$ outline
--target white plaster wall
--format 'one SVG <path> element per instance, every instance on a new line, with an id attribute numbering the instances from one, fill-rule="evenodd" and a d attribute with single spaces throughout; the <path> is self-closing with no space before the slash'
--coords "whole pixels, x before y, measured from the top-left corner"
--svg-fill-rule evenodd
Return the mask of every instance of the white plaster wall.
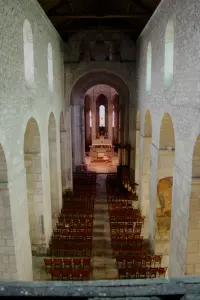
<path id="1" fill-rule="evenodd" d="M 175 134 L 175 150 L 173 192 L 172 210 L 171 239 L 169 270 L 169 276 L 176 276 L 184 275 L 186 271 L 186 260 L 187 238 L 191 183 L 192 156 L 194 144 L 200 131 L 200 113 L 199 108 L 200 90 L 199 86 L 200 64 L 199 56 L 200 40 L 199 24 L 200 8 L 198 0 L 163 0 L 159 6 L 139 38 L 137 44 L 137 100 L 141 116 L 141 133 L 144 128 L 144 118 L 146 110 L 150 109 L 152 120 L 152 137 L 151 166 L 151 187 L 150 206 L 154 205 L 153 200 L 155 198 L 157 177 L 157 162 L 159 145 L 161 121 L 164 113 L 168 112 L 171 117 Z M 173 19 L 175 28 L 174 29 L 175 38 L 174 47 L 174 72 L 172 85 L 168 88 L 164 88 L 164 37 L 167 24 L 170 19 Z M 151 40 L 152 48 L 152 69 L 151 92 L 149 96 L 146 92 L 145 86 L 146 76 L 146 61 L 147 45 Z M 153 210 L 150 218 L 152 222 L 151 226 L 152 238 L 154 230 L 154 215 Z"/>
<path id="2" fill-rule="evenodd" d="M 32 280 L 32 266 L 31 249 L 30 245 L 26 183 L 23 149 L 24 145 L 24 134 L 28 120 L 33 116 L 36 120 L 39 127 L 41 143 L 41 150 L 42 172 L 44 196 L 44 209 L 45 213 L 44 224 L 46 236 L 46 240 L 50 239 L 51 231 L 50 197 L 49 184 L 48 127 L 48 119 L 51 111 L 53 111 L 56 119 L 56 124 L 59 124 L 60 113 L 64 106 L 63 83 L 63 65 L 62 42 L 57 33 L 36 0 L 25 1 L 27 0 L 10 1 L 2 0 L 1 2 L 0 21 L 1 25 L 1 44 L 0 55 L 1 59 L 0 78 L 0 84 L 1 88 L 0 93 L 1 100 L 0 119 L 0 141 L 6 154 L 8 169 L 8 176 L 13 230 L 15 251 L 15 257 L 17 265 L 17 279 L 22 280 Z M 28 85 L 24 78 L 23 34 L 23 23 L 25 19 L 28 19 L 31 25 L 33 34 L 33 41 L 35 76 L 35 81 L 32 86 Z M 47 47 L 49 42 L 51 43 L 53 52 L 53 63 L 54 89 L 52 93 L 48 87 L 47 72 Z M 58 162 L 60 158 L 59 154 L 60 144 L 58 138 Z M 59 127 L 57 131 L 59 134 Z"/>

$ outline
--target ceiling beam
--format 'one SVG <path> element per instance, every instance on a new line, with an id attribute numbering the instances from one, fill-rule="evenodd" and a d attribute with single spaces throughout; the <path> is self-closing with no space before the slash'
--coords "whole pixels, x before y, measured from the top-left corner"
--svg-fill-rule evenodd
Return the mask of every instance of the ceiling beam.
<path id="1" fill-rule="evenodd" d="M 138 30 L 127 28 L 118 28 L 120 29 L 114 28 L 85 28 L 87 29 L 79 28 L 70 28 L 72 29 L 67 28 L 65 29 L 60 30 L 61 35 L 62 33 L 73 32 L 116 32 L 114 33 L 120 32 L 118 33 L 122 32 L 126 32 L 133 33 L 140 31 L 138 28 Z"/>
<path id="2" fill-rule="evenodd" d="M 151 16 L 153 14 L 153 10 L 152 10 L 141 2 L 143 1 L 140 0 L 132 0 L 131 2 L 135 3 L 137 6 L 147 13 L 149 13 Z"/>
<path id="3" fill-rule="evenodd" d="M 48 17 L 64 17 L 67 21 L 67 19 L 71 20 L 69 19 L 134 19 L 149 18 L 150 16 L 150 14 L 139 13 L 135 14 L 113 15 L 101 15 L 103 16 L 95 15 L 69 15 L 55 13 Z"/>

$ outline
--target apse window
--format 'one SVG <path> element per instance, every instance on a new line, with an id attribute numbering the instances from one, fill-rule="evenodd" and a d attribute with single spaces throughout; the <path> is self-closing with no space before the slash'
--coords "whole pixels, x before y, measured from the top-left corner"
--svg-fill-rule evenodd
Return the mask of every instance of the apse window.
<path id="1" fill-rule="evenodd" d="M 51 43 L 48 43 L 48 84 L 51 91 L 53 91 L 53 59 L 52 48 Z"/>
<path id="2" fill-rule="evenodd" d="M 151 92 L 151 74 L 152 58 L 152 52 L 151 43 L 149 42 L 147 50 L 147 55 L 146 70 L 146 90 L 149 95 Z"/>
<path id="3" fill-rule="evenodd" d="M 92 113 L 93 112 L 89 111 L 89 119 L 90 129 L 92 126 Z"/>
<path id="4" fill-rule="evenodd" d="M 33 84 L 34 82 L 34 62 L 33 43 L 33 38 L 32 29 L 29 21 L 27 20 L 25 20 L 23 26 L 23 41 L 24 59 L 24 75 L 26 80 L 29 84 Z"/>
<path id="5" fill-rule="evenodd" d="M 114 128 L 115 119 L 115 115 L 114 108 L 113 106 L 112 120 L 112 127 Z"/>
<path id="6" fill-rule="evenodd" d="M 99 119 L 100 127 L 105 127 L 105 106 L 104 105 L 100 105 L 99 110 Z"/>
<path id="7" fill-rule="evenodd" d="M 174 55 L 174 27 L 173 22 L 174 21 L 170 20 L 167 25 L 165 35 L 165 41 L 164 66 L 164 83 L 165 87 L 169 87 L 172 83 L 173 79 L 173 73 Z"/>

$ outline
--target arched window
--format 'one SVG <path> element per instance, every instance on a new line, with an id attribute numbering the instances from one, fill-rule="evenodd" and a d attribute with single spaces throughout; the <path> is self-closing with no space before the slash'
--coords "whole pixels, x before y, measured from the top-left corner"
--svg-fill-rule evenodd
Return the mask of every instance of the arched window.
<path id="1" fill-rule="evenodd" d="M 24 58 L 24 75 L 27 82 L 31 84 L 34 83 L 34 62 L 33 43 L 33 38 L 32 29 L 29 21 L 27 20 L 25 20 L 23 26 L 23 40 Z"/>
<path id="2" fill-rule="evenodd" d="M 112 120 L 112 126 L 114 129 L 115 123 L 115 118 L 114 105 L 113 107 Z"/>
<path id="3" fill-rule="evenodd" d="M 92 113 L 90 109 L 89 114 L 89 119 L 90 129 L 92 126 Z"/>
<path id="4" fill-rule="evenodd" d="M 164 83 L 165 87 L 166 87 L 170 86 L 173 80 L 173 73 L 174 55 L 174 27 L 173 22 L 174 21 L 170 20 L 167 25 L 165 35 L 165 41 L 164 66 Z"/>
<path id="5" fill-rule="evenodd" d="M 99 110 L 99 119 L 100 127 L 105 127 L 105 106 L 104 105 L 100 105 Z"/>
<path id="6" fill-rule="evenodd" d="M 52 48 L 51 43 L 48 43 L 48 84 L 51 91 L 53 91 L 53 59 Z"/>
<path id="7" fill-rule="evenodd" d="M 152 52 L 151 43 L 149 42 L 147 50 L 147 54 L 146 69 L 146 89 L 147 93 L 149 93 L 150 95 L 151 89 L 151 73 L 152 57 Z"/>

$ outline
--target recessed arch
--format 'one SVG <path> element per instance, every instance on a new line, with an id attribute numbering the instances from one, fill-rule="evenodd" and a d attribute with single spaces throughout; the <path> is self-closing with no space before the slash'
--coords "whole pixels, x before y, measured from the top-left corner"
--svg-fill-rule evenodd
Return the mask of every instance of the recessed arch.
<path id="1" fill-rule="evenodd" d="M 27 123 L 26 129 L 24 135 L 24 160 L 26 171 L 27 198 L 28 202 L 29 226 L 29 232 L 32 249 L 32 253 L 40 253 L 40 249 L 46 243 L 44 228 L 44 214 L 43 191 L 42 171 L 41 160 L 41 148 L 40 135 L 39 128 L 37 122 L 33 117 Z"/>
<path id="2" fill-rule="evenodd" d="M 146 58 L 146 90 L 149 95 L 151 92 L 151 81 L 152 65 L 152 49 L 151 42 L 148 43 Z"/>
<path id="3" fill-rule="evenodd" d="M 172 83 L 173 79 L 173 74 L 174 56 L 174 25 L 173 20 L 169 20 L 166 27 L 165 38 L 164 58 L 164 83 L 165 87 L 169 87 Z"/>
<path id="4" fill-rule="evenodd" d="M 51 43 L 48 43 L 47 53 L 48 61 L 48 84 L 51 91 L 53 91 L 53 56 L 52 47 Z"/>
<path id="5" fill-rule="evenodd" d="M 170 117 L 169 113 L 165 113 L 163 117 L 161 122 L 160 133 L 159 149 L 162 150 L 174 150 L 175 148 L 175 142 L 174 129 L 171 116 Z"/>
<path id="6" fill-rule="evenodd" d="M 57 153 L 57 146 L 56 125 L 56 121 L 53 113 L 52 111 L 49 117 L 48 131 L 49 151 L 49 157 L 50 177 L 50 190 L 51 198 L 52 218 L 55 220 L 59 212 L 59 203 L 58 182 L 58 174 Z"/>
<path id="7" fill-rule="evenodd" d="M 33 41 L 33 35 L 31 26 L 30 22 L 26 19 L 23 24 L 23 41 L 24 59 L 24 75 L 26 80 L 29 84 L 33 84 L 34 82 L 34 60 Z"/>

